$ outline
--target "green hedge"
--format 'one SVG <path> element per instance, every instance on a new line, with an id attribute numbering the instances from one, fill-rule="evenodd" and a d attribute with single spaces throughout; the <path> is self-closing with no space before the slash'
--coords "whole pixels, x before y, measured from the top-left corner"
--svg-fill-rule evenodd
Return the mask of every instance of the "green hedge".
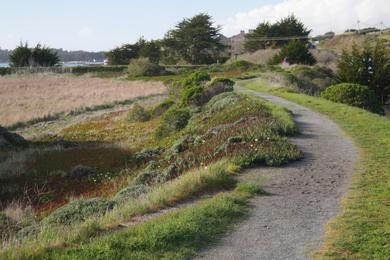
<path id="1" fill-rule="evenodd" d="M 12 69 L 10 68 L 0 68 L 0 76 L 2 76 L 7 75 L 12 73 Z"/>
<path id="2" fill-rule="evenodd" d="M 79 66 L 77 67 L 73 67 L 71 70 L 73 74 L 84 74 L 89 73 L 108 72 L 123 72 L 127 70 L 127 66 L 84 66 Z"/>
<path id="3" fill-rule="evenodd" d="M 334 102 L 347 104 L 348 105 L 362 108 L 376 113 L 383 114 L 384 112 L 379 100 L 376 96 L 374 92 L 368 87 L 357 84 L 347 83 L 343 83 L 341 84 L 333 85 L 321 93 L 321 97 Z"/>

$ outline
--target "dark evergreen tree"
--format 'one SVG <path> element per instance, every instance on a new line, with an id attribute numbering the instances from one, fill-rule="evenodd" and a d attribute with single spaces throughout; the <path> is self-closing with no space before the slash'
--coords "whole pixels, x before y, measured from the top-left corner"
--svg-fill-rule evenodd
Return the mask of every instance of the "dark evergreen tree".
<path id="1" fill-rule="evenodd" d="M 59 63 L 59 58 L 57 54 L 57 52 L 55 52 L 48 47 L 38 44 L 31 52 L 32 58 L 32 64 L 29 65 L 36 66 L 47 67 L 54 66 Z"/>
<path id="2" fill-rule="evenodd" d="M 48 47 L 38 44 L 35 48 L 29 48 L 27 41 L 26 43 L 21 43 L 18 47 L 14 49 L 10 56 L 11 66 L 16 67 L 27 67 L 31 66 L 36 67 L 47 67 L 57 65 L 59 61 L 58 54 Z"/>
<path id="3" fill-rule="evenodd" d="M 287 44 L 291 39 L 288 39 L 289 37 L 294 38 L 301 38 L 301 41 L 305 42 L 308 40 L 304 39 L 310 34 L 311 30 L 308 30 L 304 24 L 294 15 L 291 15 L 273 24 L 268 22 L 260 23 L 254 31 L 250 33 L 246 36 L 245 49 L 250 52 L 253 52 L 257 50 L 272 46 L 273 47 L 280 47 Z"/>
<path id="4" fill-rule="evenodd" d="M 279 64 L 284 60 L 290 64 L 296 64 L 313 65 L 317 62 L 313 56 L 309 51 L 308 47 L 302 42 L 298 40 L 291 40 L 288 44 L 283 46 L 278 54 L 274 56 L 270 62 L 272 64 Z"/>
<path id="5" fill-rule="evenodd" d="M 32 52 L 30 48 L 29 47 L 27 42 L 25 43 L 21 42 L 19 46 L 13 50 L 10 56 L 10 63 L 12 67 L 26 67 L 30 66 L 32 59 Z"/>
<path id="6" fill-rule="evenodd" d="M 374 47 L 367 45 L 361 50 L 360 50 L 354 45 L 351 52 L 343 51 L 342 56 L 338 64 L 338 70 L 337 74 L 342 82 L 354 83 L 364 85 L 370 87 L 376 94 L 382 105 L 384 105 L 390 100 L 390 55 L 382 42 L 378 41 Z"/>
<path id="7" fill-rule="evenodd" d="M 164 41 L 165 55 L 170 56 L 173 58 L 181 59 L 191 64 L 209 64 L 217 62 L 221 57 L 223 53 L 224 47 L 220 42 L 221 35 L 220 30 L 221 28 L 213 25 L 212 17 L 207 14 L 200 14 L 188 19 L 185 19 L 178 24 L 175 29 L 168 32 Z"/>

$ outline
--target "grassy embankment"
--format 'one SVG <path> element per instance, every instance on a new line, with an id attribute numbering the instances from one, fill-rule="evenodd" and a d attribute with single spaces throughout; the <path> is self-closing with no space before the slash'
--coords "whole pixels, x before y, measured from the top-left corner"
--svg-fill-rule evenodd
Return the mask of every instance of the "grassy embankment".
<path id="1" fill-rule="evenodd" d="M 125 190 L 139 187 L 140 182 L 148 186 L 146 193 L 139 195 L 125 195 L 125 204 L 121 200 L 122 193 L 112 194 L 98 200 L 102 208 L 93 205 L 77 210 L 78 204 L 69 204 L 57 210 L 41 221 L 20 230 L 16 228 L 16 240 L 5 246 L 0 252 L 0 258 L 52 258 L 62 255 L 69 258 L 90 258 L 94 252 L 106 256 L 128 257 L 135 256 L 149 258 L 155 258 L 163 256 L 184 258 L 222 232 L 228 229 L 229 224 L 239 219 L 245 210 L 243 202 L 249 193 L 262 192 L 257 186 L 252 184 L 237 184 L 233 177 L 240 167 L 246 167 L 254 165 L 280 165 L 300 158 L 301 154 L 296 147 L 288 143 L 287 136 L 296 132 L 295 124 L 286 110 L 263 101 L 231 93 L 224 93 L 213 98 L 207 103 L 199 107 L 178 107 L 182 101 L 164 113 L 161 118 L 155 118 L 142 124 L 157 122 L 157 130 L 162 128 L 162 137 L 154 139 L 154 131 L 150 132 L 151 141 L 146 147 L 138 147 L 129 161 L 134 163 L 134 169 L 127 169 L 120 174 L 126 179 L 123 183 Z M 219 193 L 228 191 L 228 195 L 220 195 L 204 202 L 135 227 L 120 231 L 123 225 L 134 217 L 172 206 L 190 199 L 198 199 L 203 195 Z M 92 141 L 106 135 L 105 128 L 99 129 L 100 124 L 85 122 L 63 130 L 59 136 L 66 141 Z M 169 128 L 172 124 L 167 119 L 171 116 L 170 120 L 182 120 L 180 112 L 184 109 L 193 111 L 187 125 L 182 130 Z M 124 117 L 118 127 L 127 127 Z M 176 167 L 174 172 L 166 171 L 171 165 Z M 171 231 L 172 227 L 178 230 L 176 235 Z M 83 133 L 88 129 L 93 130 L 88 134 Z M 235 164 L 226 163 L 227 158 Z M 82 199 L 80 203 L 89 203 Z M 155 230 L 151 238 L 151 229 Z M 91 211 L 99 213 L 90 215 Z M 236 187 L 238 191 L 232 192 Z"/>
<path id="2" fill-rule="evenodd" d="M 345 132 L 353 139 L 360 152 L 359 160 L 350 190 L 343 201 L 343 212 L 328 225 L 325 244 L 315 256 L 319 258 L 342 259 L 388 259 L 390 252 L 390 188 L 390 122 L 387 118 L 356 108 L 341 104 L 334 103 L 320 98 L 294 93 L 285 89 L 270 88 L 253 81 L 248 81 L 241 84 L 250 89 L 270 93 L 298 103 L 328 116 L 342 127 Z"/>

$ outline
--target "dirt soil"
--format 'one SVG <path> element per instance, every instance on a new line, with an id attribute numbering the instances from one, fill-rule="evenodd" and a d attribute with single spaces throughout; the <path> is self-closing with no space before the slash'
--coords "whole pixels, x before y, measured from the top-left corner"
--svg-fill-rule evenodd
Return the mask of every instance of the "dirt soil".
<path id="1" fill-rule="evenodd" d="M 243 174 L 242 179 L 260 183 L 269 194 L 269 196 L 258 196 L 251 201 L 253 208 L 251 215 L 237 226 L 234 231 L 220 241 L 199 253 L 201 259 L 307 259 L 320 246 L 325 230 L 326 223 L 340 212 L 340 201 L 348 189 L 357 156 L 357 151 L 354 145 L 343 133 L 337 125 L 326 117 L 301 106 L 281 98 L 237 87 L 238 91 L 261 97 L 283 106 L 292 111 L 302 134 L 291 139 L 303 152 L 305 156 L 303 160 L 284 167 L 274 168 L 258 168 L 250 170 Z"/>

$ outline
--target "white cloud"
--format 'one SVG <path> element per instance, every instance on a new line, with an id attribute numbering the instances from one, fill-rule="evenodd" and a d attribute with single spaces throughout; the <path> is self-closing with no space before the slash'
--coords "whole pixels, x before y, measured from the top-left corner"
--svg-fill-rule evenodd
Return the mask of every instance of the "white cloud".
<path id="1" fill-rule="evenodd" d="M 379 26 L 379 22 L 383 22 L 388 27 L 390 27 L 390 0 L 284 0 L 279 3 L 262 6 L 244 13 L 239 13 L 223 22 L 224 26 L 223 33 L 227 35 L 237 34 L 241 30 L 254 29 L 258 23 L 266 21 L 275 22 L 281 18 L 293 13 L 306 24 L 309 28 L 313 29 L 312 35 L 322 34 L 329 31 L 342 32 L 351 27 L 357 27 L 357 21 L 361 20 L 361 27 Z"/>

